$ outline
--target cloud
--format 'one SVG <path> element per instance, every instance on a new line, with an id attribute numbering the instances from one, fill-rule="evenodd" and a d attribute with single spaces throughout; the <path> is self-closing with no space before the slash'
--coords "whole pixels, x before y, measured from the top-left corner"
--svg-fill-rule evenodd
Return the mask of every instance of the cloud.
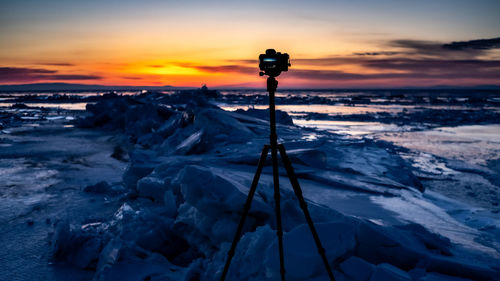
<path id="1" fill-rule="evenodd" d="M 230 65 L 212 66 L 208 66 L 190 65 L 189 67 L 199 70 L 211 73 L 221 73 L 230 72 L 234 73 L 251 74 L 257 74 L 259 70 L 258 69 L 257 65 L 254 67 L 247 66 L 243 65 Z"/>
<path id="2" fill-rule="evenodd" d="M 451 52 L 441 48 L 442 44 L 437 42 L 400 40 L 392 43 L 410 49 L 406 51 L 391 52 L 385 55 L 369 52 L 348 56 L 338 56 L 292 59 L 292 68 L 284 76 L 300 80 L 306 80 L 320 82 L 347 82 L 356 83 L 366 81 L 382 83 L 384 81 L 406 81 L 418 85 L 420 81 L 440 83 L 447 80 L 451 85 L 462 81 L 474 79 L 485 83 L 500 84 L 500 60 L 492 60 L 475 58 L 470 51 L 458 58 L 441 53 Z M 346 71 L 344 66 L 354 66 L 364 71 Z M 241 69 L 246 69 L 241 73 L 247 73 L 246 68 L 231 66 L 232 72 Z M 257 60 L 241 60 L 241 64 L 249 63 L 256 64 Z M 218 67 L 219 71 L 228 70 L 223 67 Z"/>
<path id="3" fill-rule="evenodd" d="M 368 68 L 374 68 L 382 70 L 395 70 L 411 72 L 422 71 L 429 71 L 438 69 L 445 70 L 459 69 L 470 72 L 474 71 L 487 69 L 500 71 L 500 60 L 487 60 L 471 59 L 465 60 L 443 59 L 417 59 L 395 58 L 393 59 L 387 59 L 369 60 L 359 61 L 360 64 Z"/>
<path id="4" fill-rule="evenodd" d="M 479 71 L 470 71 L 469 69 L 455 68 L 444 69 L 440 68 L 431 70 L 427 69 L 404 72 L 384 71 L 386 72 L 364 74 L 358 73 L 353 73 L 335 70 L 320 70 L 296 69 L 286 74 L 287 77 L 292 77 L 297 79 L 314 80 L 346 81 L 378 80 L 383 79 L 412 79 L 416 80 L 425 79 L 448 79 L 451 81 L 457 79 L 487 79 L 499 82 L 500 71 L 491 69 L 483 69 Z"/>
<path id="5" fill-rule="evenodd" d="M 379 52 L 359 52 L 349 56 L 331 56 L 316 58 L 303 58 L 292 60 L 292 70 L 285 75 L 298 79 L 337 82 L 346 81 L 381 81 L 389 79 L 393 81 L 399 79 L 407 81 L 448 81 L 451 85 L 462 81 L 474 79 L 483 81 L 487 83 L 500 84 L 500 60 L 486 59 L 488 50 L 500 48 L 500 38 L 493 38 L 458 42 L 446 43 L 434 41 L 414 40 L 394 40 L 386 42 L 387 51 Z M 342 70 L 346 66 L 355 66 L 365 70 L 353 72 Z M 310 69 L 312 65 L 320 69 Z M 329 67 L 336 70 L 328 70 Z"/>
<path id="6" fill-rule="evenodd" d="M 486 39 L 482 39 L 466 41 L 453 42 L 448 44 L 444 44 L 443 43 L 442 48 L 450 50 L 488 50 L 498 48 L 500 48 L 500 37 L 498 38 Z"/>
<path id="7" fill-rule="evenodd" d="M 381 52 L 365 52 L 361 53 L 357 52 L 358 53 L 353 53 L 353 55 L 360 56 L 391 56 L 396 55 L 401 53 L 397 52 L 389 52 L 383 51 Z"/>
<path id="8" fill-rule="evenodd" d="M 351 73 L 335 70 L 319 70 L 299 69 L 295 69 L 287 73 L 287 77 L 292 77 L 300 79 L 315 80 L 352 80 L 367 79 L 367 75 L 355 73 Z"/>
<path id="9" fill-rule="evenodd" d="M 127 76 L 122 76 L 124 77 L 120 77 L 124 79 L 135 80 L 142 80 L 145 78 L 143 77 Z"/>
<path id="10" fill-rule="evenodd" d="M 75 66 L 74 64 L 70 63 L 63 63 L 53 62 L 49 62 L 47 63 L 37 63 L 38 65 L 53 66 Z"/>
<path id="11" fill-rule="evenodd" d="M 297 64 L 303 65 L 322 66 L 331 66 L 343 64 L 351 64 L 357 62 L 357 58 L 353 57 L 339 56 L 333 56 L 329 57 L 307 58 L 291 58 L 292 67 Z M 258 68 L 259 63 L 258 59 L 252 60 L 245 59 L 241 60 L 226 60 L 232 63 L 237 63 L 247 65 L 255 65 L 255 68 Z"/>
<path id="12" fill-rule="evenodd" d="M 403 49 L 400 54 L 403 54 L 421 57 L 449 57 L 466 59 L 464 58 L 475 58 L 485 54 L 490 50 L 500 48 L 500 38 L 494 38 L 490 39 L 483 39 L 445 43 L 435 41 L 415 40 L 393 40 L 388 42 L 387 46 Z"/>
<path id="13" fill-rule="evenodd" d="M 60 74 L 57 70 L 53 70 L 37 68 L 29 68 L 7 67 L 0 67 L 0 83 L 25 82 L 37 81 L 44 80 L 56 80 L 60 81 L 69 80 L 97 80 L 103 78 L 95 75 L 64 74 Z"/>
<path id="14" fill-rule="evenodd" d="M 422 58 L 418 57 L 406 58 L 401 56 L 395 57 L 360 56 L 348 56 L 344 57 L 306 58 L 292 60 L 292 69 L 285 75 L 299 79 L 314 80 L 366 80 L 396 78 L 412 78 L 417 79 L 428 78 L 457 79 L 476 78 L 493 79 L 499 81 L 500 73 L 500 60 L 464 59 L 438 58 Z M 340 68 L 344 65 L 355 65 L 370 71 L 356 72 L 348 72 L 340 70 L 310 69 L 310 66 L 317 66 L 323 68 L 326 66 Z M 231 67 L 232 72 L 241 69 L 245 69 L 242 73 L 247 74 L 249 73 L 244 67 Z M 224 71 L 226 67 L 216 67 L 220 71 Z M 250 73 L 250 74 L 255 73 L 254 67 Z M 309 66 L 306 70 L 305 66 Z"/>
<path id="15" fill-rule="evenodd" d="M 44 79 L 55 80 L 97 80 L 102 79 L 102 77 L 94 75 L 88 75 L 68 74 L 55 74 L 57 75 L 52 75 L 44 77 Z"/>

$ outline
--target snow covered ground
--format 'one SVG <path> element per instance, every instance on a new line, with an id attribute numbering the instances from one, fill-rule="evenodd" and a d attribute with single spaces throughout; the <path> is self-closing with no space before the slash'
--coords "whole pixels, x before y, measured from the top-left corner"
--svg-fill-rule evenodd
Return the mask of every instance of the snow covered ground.
<path id="1" fill-rule="evenodd" d="M 181 95 L 153 94 L 108 98 L 88 107 L 75 124 L 73 112 L 29 109 L 2 109 L 2 117 L 11 114 L 0 135 L 0 201 L 0 245 L 7 250 L 0 253 L 0 273 L 9 280 L 217 280 L 220 276 L 263 145 L 267 143 L 269 134 L 266 110 L 223 111 L 194 92 Z M 292 161 L 315 223 L 337 280 L 498 280 L 500 275 L 500 216 L 498 211 L 499 175 L 498 152 L 500 147 L 494 125 L 477 140 L 458 140 L 445 134 L 461 133 L 470 139 L 479 136 L 473 127 L 396 132 L 386 130 L 354 137 L 343 133 L 294 126 L 289 115 L 278 113 L 278 134 Z M 270 162 L 268 158 L 243 234 L 226 280 L 278 280 L 279 276 Z M 287 280 L 328 280 L 327 276 L 282 166 L 280 176 Z M 452 147 L 462 142 L 470 147 L 468 156 L 457 152 Z M 422 144 L 432 140 L 447 144 L 448 150 Z M 481 149 L 474 153 L 476 143 Z"/>

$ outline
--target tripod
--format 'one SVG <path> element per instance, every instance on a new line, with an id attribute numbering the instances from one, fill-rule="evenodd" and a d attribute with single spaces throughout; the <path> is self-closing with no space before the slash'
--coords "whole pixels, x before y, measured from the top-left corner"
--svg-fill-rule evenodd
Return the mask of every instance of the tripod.
<path id="1" fill-rule="evenodd" d="M 316 244 L 318 252 L 322 259 L 330 280 L 335 281 L 332 271 L 328 263 L 325 252 L 315 228 L 309 212 L 296 176 L 283 144 L 278 144 L 276 130 L 275 107 L 275 92 L 277 88 L 278 82 L 272 75 L 267 80 L 267 89 L 269 93 L 270 121 L 270 145 L 264 145 L 258 164 L 257 170 L 254 176 L 246 201 L 244 205 L 243 212 L 232 243 L 231 248 L 228 253 L 228 257 L 225 264 L 220 281 L 224 281 L 228 272 L 231 261 L 235 253 L 235 250 L 240 238 L 244 223 L 249 211 L 253 197 L 255 193 L 262 170 L 270 148 L 271 150 L 273 173 L 275 210 L 277 222 L 277 234 L 279 246 L 280 272 L 282 281 L 285 281 L 285 269 L 283 247 L 283 234 L 281 217 L 278 164 L 278 149 L 282 159 L 289 179 L 306 219 L 312 235 Z"/>

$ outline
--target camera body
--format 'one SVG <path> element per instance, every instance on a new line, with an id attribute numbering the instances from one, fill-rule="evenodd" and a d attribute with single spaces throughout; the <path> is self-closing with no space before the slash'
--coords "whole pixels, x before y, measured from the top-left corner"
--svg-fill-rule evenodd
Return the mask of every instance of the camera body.
<path id="1" fill-rule="evenodd" d="M 267 49 L 265 54 L 259 55 L 259 67 L 262 72 L 258 73 L 261 75 L 267 75 L 271 77 L 276 77 L 280 75 L 282 71 L 288 71 L 288 67 L 291 66 L 289 56 L 287 53 L 283 53 L 277 52 L 273 49 Z"/>

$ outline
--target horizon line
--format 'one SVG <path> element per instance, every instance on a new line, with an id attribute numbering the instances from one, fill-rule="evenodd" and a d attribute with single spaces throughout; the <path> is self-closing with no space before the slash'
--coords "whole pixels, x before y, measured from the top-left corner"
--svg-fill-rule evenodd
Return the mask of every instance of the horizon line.
<path id="1" fill-rule="evenodd" d="M 405 86 L 388 86 L 384 87 L 378 86 L 329 87 L 284 87 L 279 90 L 351 90 L 386 90 L 409 89 L 422 89 L 420 90 L 444 89 L 448 90 L 455 89 L 480 89 L 485 90 L 487 89 L 496 90 L 500 89 L 500 84 L 482 84 L 467 86 L 461 86 L 441 84 L 443 85 L 421 86 L 413 86 L 409 85 Z M 196 86 L 191 86 L 151 85 L 108 85 L 92 84 L 76 83 L 54 82 L 49 82 L 45 83 L 40 83 L 8 84 L 0 84 L 0 91 L 10 91 L 6 89 L 1 88 L 16 87 L 34 87 L 38 86 L 55 87 L 59 86 L 78 87 L 96 87 L 91 90 L 118 90 L 126 88 L 141 90 L 149 90 L 146 88 L 155 88 L 159 89 L 164 88 L 171 88 L 172 90 L 193 89 L 199 89 L 202 87 Z M 237 87 L 225 86 L 208 87 L 208 89 L 217 90 L 265 90 L 265 87 L 247 87 L 241 86 Z M 83 91 L 88 89 L 70 89 L 75 91 Z M 52 89 L 55 90 L 68 90 L 68 89 Z M 40 89 L 42 92 L 44 89 Z"/>

